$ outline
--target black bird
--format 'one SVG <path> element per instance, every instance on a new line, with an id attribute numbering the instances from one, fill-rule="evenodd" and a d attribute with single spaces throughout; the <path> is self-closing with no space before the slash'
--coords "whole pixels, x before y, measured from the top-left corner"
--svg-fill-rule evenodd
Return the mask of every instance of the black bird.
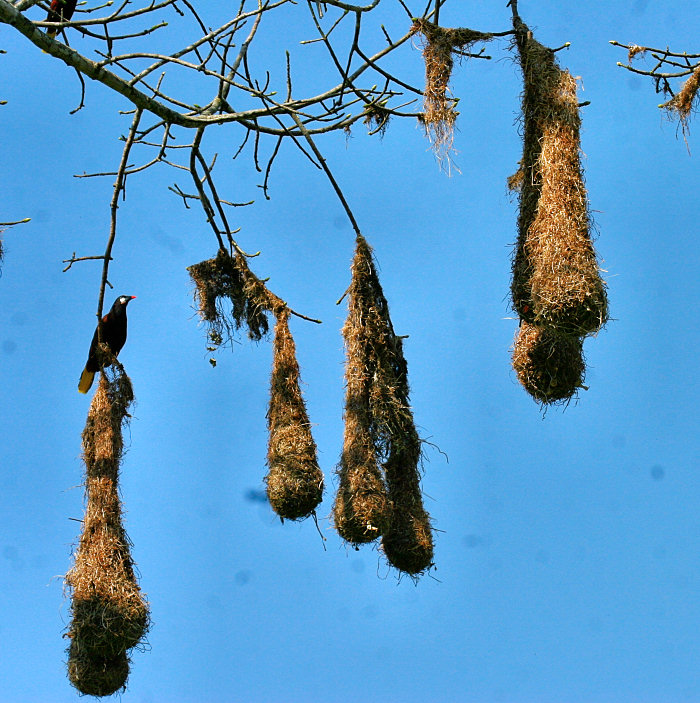
<path id="1" fill-rule="evenodd" d="M 99 338 L 98 329 L 102 336 L 101 342 L 106 345 L 116 357 L 124 345 L 127 337 L 127 316 L 126 311 L 128 303 L 137 296 L 123 296 L 117 298 L 109 311 L 102 319 L 94 334 L 90 347 L 88 358 L 84 369 L 81 375 L 78 387 L 79 392 L 86 393 L 92 385 L 95 373 L 101 368 L 97 356 L 97 350 Z"/>
<path id="2" fill-rule="evenodd" d="M 51 0 L 50 7 L 46 21 L 53 22 L 57 22 L 70 21 L 76 8 L 77 0 Z M 56 36 L 58 29 L 52 27 L 47 30 L 47 35 L 52 38 Z"/>

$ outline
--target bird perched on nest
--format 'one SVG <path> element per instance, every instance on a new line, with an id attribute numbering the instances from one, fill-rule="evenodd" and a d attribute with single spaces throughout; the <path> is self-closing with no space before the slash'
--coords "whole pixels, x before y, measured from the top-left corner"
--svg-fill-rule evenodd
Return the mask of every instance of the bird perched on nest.
<path id="1" fill-rule="evenodd" d="M 47 17 L 46 21 L 51 22 L 66 22 L 70 20 L 76 8 L 77 0 L 51 0 L 50 8 Z M 54 39 L 59 30 L 54 27 L 47 29 L 47 35 Z"/>
<path id="2" fill-rule="evenodd" d="M 102 343 L 107 345 L 111 352 L 116 357 L 124 345 L 127 337 L 127 316 L 126 311 L 128 303 L 137 296 L 121 296 L 117 298 L 109 311 L 102 319 L 95 332 L 90 346 L 88 358 L 84 369 L 81 375 L 78 387 L 79 392 L 86 393 L 92 385 L 95 373 L 100 370 L 100 363 L 98 359 L 98 346 L 100 334 Z"/>

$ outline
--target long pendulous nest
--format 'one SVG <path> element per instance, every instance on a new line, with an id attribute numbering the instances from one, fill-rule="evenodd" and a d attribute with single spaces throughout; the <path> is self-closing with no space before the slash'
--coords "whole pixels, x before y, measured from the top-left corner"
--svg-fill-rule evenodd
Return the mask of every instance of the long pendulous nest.
<path id="1" fill-rule="evenodd" d="M 449 83 L 454 65 L 454 52 L 467 50 L 470 46 L 479 41 L 490 41 L 494 35 L 465 28 L 445 28 L 423 19 L 415 19 L 412 26 L 412 31 L 420 34 L 424 37 L 423 54 L 425 65 L 426 83 L 424 93 L 424 109 L 422 120 L 427 135 L 440 162 L 444 161 L 452 148 L 454 133 L 454 126 L 457 115 L 456 106 L 457 100 L 450 96 Z"/>
<path id="2" fill-rule="evenodd" d="M 375 442 L 376 430 L 370 398 L 373 374 L 377 364 L 375 345 L 381 340 L 372 340 L 371 336 L 379 326 L 379 335 L 384 336 L 376 293 L 370 282 L 373 270 L 370 250 L 363 239 L 358 238 L 358 245 L 352 267 L 352 281 L 349 291 L 348 315 L 342 331 L 345 342 L 346 359 L 345 374 L 346 389 L 344 439 L 338 472 L 339 485 L 333 510 L 334 523 L 340 536 L 349 543 L 356 544 L 374 541 L 384 532 L 389 520 L 389 505 L 385 483 L 379 463 L 380 458 Z"/>
<path id="3" fill-rule="evenodd" d="M 86 511 L 74 565 L 65 578 L 71 597 L 72 618 L 68 634 L 71 641 L 68 664 L 70 681 L 82 692 L 98 695 L 92 691 L 106 690 L 116 684 L 115 690 L 122 687 L 128 675 L 126 652 L 138 644 L 146 634 L 149 624 L 148 605 L 140 590 L 135 575 L 129 540 L 122 523 L 122 510 L 118 492 L 118 472 L 123 449 L 122 427 L 128 420 L 128 410 L 133 398 L 132 384 L 117 361 L 112 369 L 113 379 L 102 373 L 90 407 L 83 435 L 83 456 L 86 468 Z"/>
<path id="4" fill-rule="evenodd" d="M 266 477 L 267 495 L 273 510 L 282 518 L 293 520 L 301 519 L 310 515 L 322 500 L 324 479 L 317 460 L 316 446 L 311 433 L 311 426 L 300 387 L 299 366 L 296 357 L 295 344 L 288 326 L 289 312 L 287 308 L 278 313 L 274 332 L 273 361 L 268 419 L 269 438 L 267 459 L 269 471 Z"/>
<path id="5" fill-rule="evenodd" d="M 585 363 L 582 349 L 583 339 L 558 334 L 523 321 L 515 338 L 512 356 L 513 367 L 520 382 L 528 393 L 538 402 L 545 405 L 568 402 L 583 385 L 585 372 Z"/>
<path id="6" fill-rule="evenodd" d="M 236 331 L 245 326 L 248 330 L 248 336 L 257 341 L 267 334 L 269 327 L 266 313 L 272 310 L 270 298 L 264 285 L 250 270 L 243 256 L 239 254 L 232 256 L 221 248 L 215 257 L 187 267 L 189 274 L 195 285 L 195 299 L 201 319 L 208 325 L 210 339 L 228 342 Z"/>
<path id="7" fill-rule="evenodd" d="M 432 565 L 432 535 L 429 517 L 423 508 L 418 465 L 420 458 L 420 440 L 416 431 L 409 403 L 407 369 L 400 338 L 394 334 L 387 305 L 373 263 L 371 250 L 363 237 L 358 236 L 349 292 L 349 312 L 343 331 L 346 349 L 345 439 L 339 469 L 339 487 L 334 509 L 335 526 L 343 538 L 354 544 L 371 541 L 383 535 L 384 552 L 393 566 L 412 574 L 420 573 Z"/>
<path id="8" fill-rule="evenodd" d="M 543 46 L 524 27 L 517 40 L 524 80 L 523 106 L 524 144 L 520 173 L 510 183 L 520 187 L 520 209 L 518 221 L 518 237 L 513 264 L 512 296 L 514 307 L 523 320 L 563 334 L 579 337 L 594 333 L 609 319 L 606 289 L 600 273 L 591 237 L 591 226 L 580 158 L 580 120 L 575 78 L 557 66 L 553 51 Z"/>

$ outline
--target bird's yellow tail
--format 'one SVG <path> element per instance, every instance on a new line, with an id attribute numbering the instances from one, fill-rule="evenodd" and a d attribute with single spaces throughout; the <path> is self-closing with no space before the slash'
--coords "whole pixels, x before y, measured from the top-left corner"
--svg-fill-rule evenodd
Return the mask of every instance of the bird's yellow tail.
<path id="1" fill-rule="evenodd" d="M 95 373 L 84 369 L 81 375 L 80 380 L 78 386 L 78 391 L 81 393 L 87 393 L 91 386 L 92 385 Z"/>

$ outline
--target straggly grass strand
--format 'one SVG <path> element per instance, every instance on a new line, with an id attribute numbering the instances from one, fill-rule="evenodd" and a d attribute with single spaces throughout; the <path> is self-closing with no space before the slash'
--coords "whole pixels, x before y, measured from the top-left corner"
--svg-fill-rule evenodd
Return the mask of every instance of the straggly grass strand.
<path id="1" fill-rule="evenodd" d="M 668 111 L 669 116 L 674 116 L 680 119 L 684 133 L 687 133 L 689 120 L 692 113 L 695 101 L 699 93 L 700 85 L 700 63 L 694 69 L 689 78 L 685 81 L 680 90 L 671 100 L 662 106 Z"/>
<path id="2" fill-rule="evenodd" d="M 454 140 L 454 126 L 458 114 L 456 108 L 457 101 L 450 96 L 449 83 L 454 64 L 453 54 L 455 50 L 465 50 L 478 41 L 488 41 L 494 38 L 492 34 L 480 32 L 466 28 L 443 28 L 422 18 L 413 20 L 412 31 L 420 34 L 424 37 L 423 54 L 425 66 L 426 83 L 424 91 L 424 109 L 421 121 L 438 160 L 442 164 L 448 163 Z"/>
<path id="3" fill-rule="evenodd" d="M 210 339 L 220 340 L 230 342 L 235 332 L 245 325 L 249 338 L 258 341 L 268 333 L 269 327 L 266 313 L 273 309 L 263 283 L 252 274 L 243 256 L 239 254 L 233 257 L 220 248 L 215 258 L 205 260 L 186 268 L 195 286 L 194 297 L 200 317 L 207 325 Z"/>

